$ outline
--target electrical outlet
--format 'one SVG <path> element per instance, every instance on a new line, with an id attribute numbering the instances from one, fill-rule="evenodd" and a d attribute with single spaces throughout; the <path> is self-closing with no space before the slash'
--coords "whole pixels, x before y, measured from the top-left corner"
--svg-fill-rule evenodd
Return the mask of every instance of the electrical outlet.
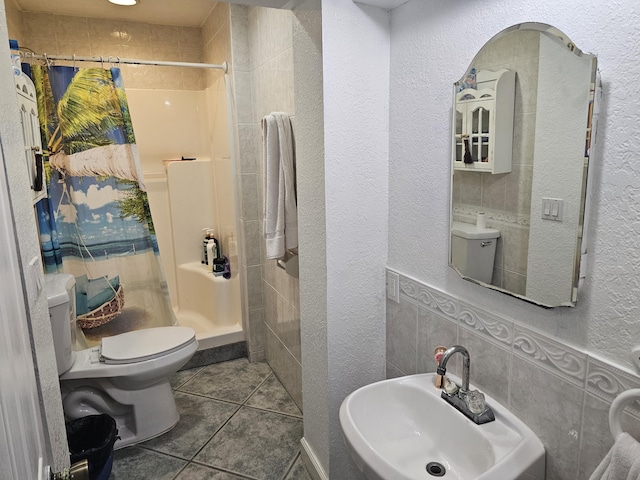
<path id="1" fill-rule="evenodd" d="M 399 274 L 395 272 L 389 271 L 387 273 L 387 297 L 399 304 Z"/>
<path id="2" fill-rule="evenodd" d="M 636 346 L 632 350 L 631 354 L 632 360 L 637 369 L 640 370 L 640 345 Z"/>

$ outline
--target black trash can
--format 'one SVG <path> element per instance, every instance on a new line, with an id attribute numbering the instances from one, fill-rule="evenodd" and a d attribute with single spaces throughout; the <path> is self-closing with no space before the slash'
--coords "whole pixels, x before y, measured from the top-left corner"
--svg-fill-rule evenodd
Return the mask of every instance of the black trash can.
<path id="1" fill-rule="evenodd" d="M 113 460 L 113 449 L 118 433 L 115 420 L 107 414 L 100 414 L 79 418 L 66 423 L 66 428 L 71 465 L 84 459 L 88 459 L 90 480 L 107 480 L 110 476 Z"/>

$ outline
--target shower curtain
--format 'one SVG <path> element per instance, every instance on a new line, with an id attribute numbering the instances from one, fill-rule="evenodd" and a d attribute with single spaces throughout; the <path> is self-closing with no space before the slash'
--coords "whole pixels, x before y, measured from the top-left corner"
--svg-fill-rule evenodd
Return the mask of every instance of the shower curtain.
<path id="1" fill-rule="evenodd" d="M 89 345 L 97 343 L 101 337 L 149 327 L 176 324 L 161 268 L 157 245 L 126 98 L 119 69 L 31 66 L 31 73 L 36 89 L 43 144 L 47 145 L 48 155 L 44 158 L 50 196 L 36 205 L 43 254 L 46 272 L 70 272 L 76 279 L 76 313 Z"/>

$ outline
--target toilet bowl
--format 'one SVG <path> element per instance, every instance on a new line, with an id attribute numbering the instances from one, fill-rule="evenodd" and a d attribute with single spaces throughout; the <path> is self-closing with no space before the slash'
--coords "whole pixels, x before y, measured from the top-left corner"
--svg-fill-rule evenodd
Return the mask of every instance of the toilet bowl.
<path id="1" fill-rule="evenodd" d="M 68 274 L 51 274 L 46 276 L 45 290 L 48 300 L 65 416 L 70 420 L 98 413 L 106 413 L 115 418 L 120 438 L 114 448 L 120 448 L 147 440 L 167 432 L 178 422 L 179 418 L 169 378 L 193 356 L 198 346 L 193 329 L 178 326 L 158 327 L 134 331 L 103 338 L 99 346 L 76 351 L 72 349 L 75 336 L 75 278 Z"/>

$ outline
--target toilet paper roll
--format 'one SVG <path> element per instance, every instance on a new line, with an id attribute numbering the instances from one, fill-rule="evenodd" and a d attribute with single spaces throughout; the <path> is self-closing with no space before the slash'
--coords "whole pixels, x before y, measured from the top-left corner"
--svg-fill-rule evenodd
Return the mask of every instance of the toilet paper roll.
<path id="1" fill-rule="evenodd" d="M 486 214 L 483 212 L 479 212 L 477 215 L 477 216 L 476 226 L 479 228 L 486 228 Z"/>

